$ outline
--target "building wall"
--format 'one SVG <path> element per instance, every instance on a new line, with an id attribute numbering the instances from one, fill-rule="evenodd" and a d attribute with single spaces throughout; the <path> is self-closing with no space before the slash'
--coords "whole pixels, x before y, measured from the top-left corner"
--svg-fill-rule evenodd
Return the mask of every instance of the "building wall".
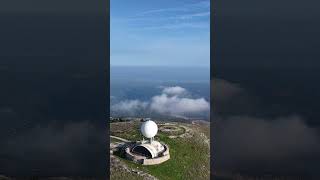
<path id="1" fill-rule="evenodd" d="M 125 150 L 125 155 L 127 159 L 144 165 L 151 165 L 160 164 L 170 159 L 169 148 L 167 145 L 163 144 L 164 145 L 166 150 L 162 154 L 160 157 L 153 158 L 151 159 L 146 159 L 145 157 L 136 155 L 130 152 L 130 147 L 127 147 Z"/>
<path id="2" fill-rule="evenodd" d="M 144 159 L 142 162 L 143 165 L 151 165 L 160 164 L 170 159 L 170 155 L 169 154 L 164 156 L 151 159 Z"/>

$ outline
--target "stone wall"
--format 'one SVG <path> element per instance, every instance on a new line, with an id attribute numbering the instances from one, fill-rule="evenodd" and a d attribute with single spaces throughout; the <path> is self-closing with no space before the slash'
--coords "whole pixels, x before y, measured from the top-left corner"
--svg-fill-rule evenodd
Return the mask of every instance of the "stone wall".
<path id="1" fill-rule="evenodd" d="M 168 154 L 164 156 L 151 159 L 144 159 L 142 162 L 143 165 L 151 165 L 160 164 L 170 159 L 170 155 Z"/>

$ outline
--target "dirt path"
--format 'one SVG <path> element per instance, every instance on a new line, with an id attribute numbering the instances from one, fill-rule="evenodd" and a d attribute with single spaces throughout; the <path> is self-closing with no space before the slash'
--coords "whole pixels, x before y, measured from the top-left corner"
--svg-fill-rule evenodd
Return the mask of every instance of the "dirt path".
<path id="1" fill-rule="evenodd" d="M 129 140 L 115 136 L 110 136 L 110 138 L 112 138 L 125 142 L 131 142 Z"/>

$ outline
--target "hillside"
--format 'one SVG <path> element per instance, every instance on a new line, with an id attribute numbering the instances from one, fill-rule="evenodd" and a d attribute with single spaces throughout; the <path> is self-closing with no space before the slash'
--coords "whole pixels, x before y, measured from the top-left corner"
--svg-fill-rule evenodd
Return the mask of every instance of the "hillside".
<path id="1" fill-rule="evenodd" d="M 135 179 L 159 179 L 163 180 L 196 179 L 209 179 L 210 171 L 210 152 L 209 145 L 210 130 L 209 123 L 200 123 L 200 121 L 195 121 L 192 123 L 170 122 L 156 121 L 159 127 L 159 131 L 155 138 L 160 141 L 164 142 L 169 145 L 171 159 L 159 165 L 145 166 L 139 165 L 125 159 L 120 151 L 115 148 L 120 144 L 125 143 L 122 141 L 132 141 L 141 140 L 142 136 L 139 131 L 140 121 L 132 121 L 128 122 L 122 122 L 110 123 L 111 136 L 110 140 L 111 154 L 110 160 L 111 170 L 111 179 Z"/>

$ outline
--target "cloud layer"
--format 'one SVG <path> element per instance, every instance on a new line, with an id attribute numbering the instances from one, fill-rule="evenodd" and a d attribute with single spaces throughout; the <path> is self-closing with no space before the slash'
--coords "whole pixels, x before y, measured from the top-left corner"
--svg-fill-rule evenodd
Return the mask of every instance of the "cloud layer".
<path id="1" fill-rule="evenodd" d="M 227 81 L 223 79 L 215 79 L 213 80 L 212 80 L 211 84 L 213 92 L 213 97 L 215 101 L 220 101 L 227 100 L 235 96 L 244 91 L 245 90 L 238 85 L 238 84 Z"/>
<path id="2" fill-rule="evenodd" d="M 187 92 L 186 89 L 178 86 L 173 86 L 175 87 L 166 87 L 163 89 L 163 93 L 165 94 L 172 95 L 179 95 Z"/>
<path id="3" fill-rule="evenodd" d="M 177 86 L 175 87 L 169 87 L 164 89 L 161 95 L 154 96 L 151 101 L 150 105 L 150 109 L 157 112 L 162 114 L 179 115 L 198 113 L 209 111 L 210 107 L 208 102 L 203 98 L 199 98 L 195 99 L 186 97 L 184 97 L 184 95 L 187 91 L 183 88 Z"/>
<path id="4" fill-rule="evenodd" d="M 2 148 L 1 155 L 1 163 L 0 167 L 3 172 L 15 174 L 17 172 L 29 175 L 33 173 L 40 175 L 50 175 L 59 176 L 67 174 L 88 175 L 94 173 L 98 176 L 102 174 L 98 174 L 105 171 L 101 168 L 106 168 L 105 161 L 102 157 L 106 152 L 107 146 L 105 143 L 105 129 L 98 127 L 89 121 L 80 121 L 62 124 L 58 122 L 39 125 L 23 132 L 19 132 L 13 136 L 9 137 L 6 141 L 2 141 L 0 144 Z M 31 168 L 34 172 L 29 171 Z"/>
<path id="5" fill-rule="evenodd" d="M 204 113 L 209 112 L 210 108 L 209 102 L 203 98 L 192 98 L 186 89 L 179 86 L 174 86 L 172 87 L 164 87 L 161 94 L 152 97 L 148 102 L 144 102 L 137 100 L 128 100 L 122 101 L 116 104 L 111 106 L 111 111 L 115 111 L 121 113 L 133 115 L 138 113 L 138 111 L 147 111 L 156 113 L 164 115 L 175 116 L 179 116 L 196 115 Z"/>
<path id="6" fill-rule="evenodd" d="M 117 111 L 125 113 L 133 114 L 138 111 L 147 108 L 148 104 L 148 102 L 144 102 L 137 100 L 124 100 L 126 101 L 122 101 L 112 106 L 111 109 L 113 111 Z"/>
<path id="7" fill-rule="evenodd" d="M 273 174 L 289 175 L 302 173 L 311 172 L 319 160 L 320 143 L 319 128 L 309 125 L 304 117 L 300 116 L 297 112 L 291 111 L 291 114 L 281 111 L 275 113 L 262 98 L 251 91 L 238 84 L 221 79 L 215 79 L 212 83 L 212 100 L 214 104 L 212 122 L 214 123 L 212 132 L 214 139 L 212 144 L 214 149 L 212 154 L 215 158 L 215 170 L 221 172 L 228 172 L 256 174 L 263 174 L 267 172 Z"/>
<path id="8" fill-rule="evenodd" d="M 213 130 L 213 135 L 215 138 L 214 145 L 215 147 L 214 154 L 216 161 L 216 168 L 231 171 L 245 171 L 249 168 L 251 172 L 256 172 L 260 173 L 266 170 L 275 173 L 291 173 L 295 172 L 299 173 L 309 168 L 317 158 L 319 161 L 319 156 L 315 156 L 318 151 L 320 150 L 319 137 L 315 128 L 308 127 L 305 123 L 303 118 L 295 115 L 285 117 L 280 117 L 272 119 L 248 117 L 243 116 L 223 118 L 215 121 L 216 126 Z M 312 160 L 307 160 L 311 158 Z"/>

